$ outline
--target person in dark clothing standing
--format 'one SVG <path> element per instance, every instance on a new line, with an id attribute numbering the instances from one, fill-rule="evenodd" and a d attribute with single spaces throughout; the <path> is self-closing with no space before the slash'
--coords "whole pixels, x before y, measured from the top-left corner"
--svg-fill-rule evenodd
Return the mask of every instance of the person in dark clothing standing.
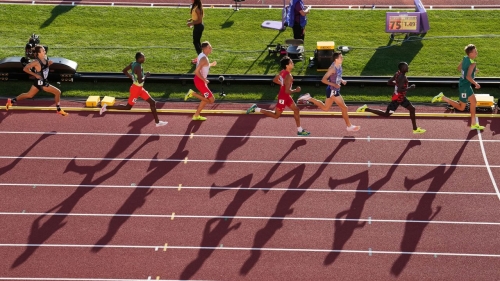
<path id="1" fill-rule="evenodd" d="M 288 24 L 293 28 L 294 39 L 300 39 L 304 40 L 305 34 L 305 27 L 307 23 L 307 19 L 306 15 L 310 13 L 311 6 L 305 8 L 303 0 L 291 0 L 292 2 L 291 9 L 289 17 L 290 22 Z"/>
<path id="2" fill-rule="evenodd" d="M 193 43 L 198 56 L 202 51 L 201 44 L 201 40 L 202 34 L 204 30 L 203 19 L 204 15 L 203 6 L 201 0 L 192 0 L 192 6 L 190 11 L 191 17 L 187 23 L 188 26 L 193 28 Z M 197 57 L 191 61 L 193 64 L 197 64 Z"/>

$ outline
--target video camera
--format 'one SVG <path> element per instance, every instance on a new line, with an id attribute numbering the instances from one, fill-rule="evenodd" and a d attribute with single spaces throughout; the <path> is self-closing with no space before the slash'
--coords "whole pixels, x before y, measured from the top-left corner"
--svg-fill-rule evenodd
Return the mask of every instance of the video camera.
<path id="1" fill-rule="evenodd" d="M 25 56 L 21 58 L 21 62 L 23 66 L 25 66 L 29 63 L 31 59 L 35 59 L 36 57 L 34 51 L 35 51 L 35 47 L 40 44 L 40 39 L 39 35 L 33 34 L 32 34 L 28 42 L 25 47 Z M 48 52 L 48 46 L 43 46 L 46 52 Z"/>

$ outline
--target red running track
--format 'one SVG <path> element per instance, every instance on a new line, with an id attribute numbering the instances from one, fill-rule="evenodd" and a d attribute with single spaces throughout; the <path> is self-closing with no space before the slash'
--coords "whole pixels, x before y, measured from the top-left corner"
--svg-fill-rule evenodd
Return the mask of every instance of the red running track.
<path id="1" fill-rule="evenodd" d="M 494 280 L 500 278 L 496 265 L 500 259 L 498 232 L 500 227 L 500 198 L 495 188 L 500 180 L 499 122 L 496 118 L 479 121 L 487 127 L 481 134 L 468 130 L 466 118 L 443 119 L 419 118 L 418 125 L 429 130 L 425 135 L 413 136 L 408 118 L 351 118 L 353 123 L 362 126 L 361 132 L 347 133 L 340 117 L 302 117 L 302 125 L 313 133 L 309 138 L 295 137 L 294 119 L 288 115 L 276 120 L 256 115 L 209 115 L 206 122 L 192 122 L 189 115 L 160 115 L 161 119 L 169 121 L 167 127 L 155 128 L 150 114 L 108 113 L 102 117 L 92 112 L 71 113 L 67 118 L 36 111 L 0 112 L 0 140 L 4 148 L 0 154 L 0 261 L 0 280 L 27 280 L 64 278 L 164 280 L 190 279 L 201 280 L 415 280 Z"/>

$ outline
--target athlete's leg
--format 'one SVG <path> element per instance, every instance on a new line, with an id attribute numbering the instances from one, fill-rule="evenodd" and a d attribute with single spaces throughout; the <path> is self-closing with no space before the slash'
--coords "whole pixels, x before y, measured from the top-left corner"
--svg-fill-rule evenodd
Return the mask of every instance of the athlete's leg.
<path id="1" fill-rule="evenodd" d="M 347 126 L 347 127 L 351 127 L 352 125 L 349 119 L 348 112 L 348 108 L 345 103 L 342 96 L 340 95 L 336 96 L 330 97 L 331 100 L 333 97 L 334 102 L 339 106 L 341 110 L 342 116 Z"/>
<path id="2" fill-rule="evenodd" d="M 155 123 L 159 124 L 158 123 L 160 122 L 158 116 L 156 106 L 156 101 L 152 98 L 150 97 L 145 101 L 149 103 L 151 111 L 154 117 Z"/>
<path id="3" fill-rule="evenodd" d="M 334 101 L 333 97 L 327 98 L 324 103 L 318 100 L 311 97 L 311 98 L 307 100 L 309 101 L 315 105 L 320 109 L 324 111 L 328 111 L 331 107 Z"/>
<path id="4" fill-rule="evenodd" d="M 194 115 L 194 117 L 198 117 L 203 109 L 207 103 L 214 103 L 215 99 L 213 95 L 208 98 L 203 97 L 201 95 L 197 95 L 203 98 L 201 100 L 196 112 Z"/>
<path id="5" fill-rule="evenodd" d="M 277 109 L 274 110 L 276 111 L 272 111 L 264 109 L 260 109 L 260 111 L 258 111 L 268 117 L 275 118 L 273 119 L 277 119 L 281 116 L 282 112 L 281 110 Z"/>
<path id="6" fill-rule="evenodd" d="M 193 91 L 192 93 L 192 97 L 193 96 L 197 98 L 201 101 L 207 103 L 212 103 L 215 101 L 210 101 L 210 99 L 209 98 L 205 98 L 203 95 L 199 94 L 198 93 Z"/>
<path id="7" fill-rule="evenodd" d="M 477 103 L 476 98 L 474 94 L 473 94 L 467 98 L 470 104 L 471 123 L 471 127 L 472 126 L 477 123 L 476 120 L 476 107 Z"/>
<path id="8" fill-rule="evenodd" d="M 451 106 L 460 111 L 466 110 L 465 109 L 467 104 L 461 101 L 456 101 L 452 100 L 449 98 L 445 96 L 443 96 L 442 99 L 444 101 L 450 105 Z"/>
<path id="9" fill-rule="evenodd" d="M 299 109 L 293 101 L 289 106 L 289 107 L 294 113 L 294 117 L 297 127 L 301 127 L 300 120 L 300 111 Z"/>
<path id="10" fill-rule="evenodd" d="M 23 100 L 29 98 L 33 98 L 39 91 L 39 89 L 37 87 L 33 86 L 31 86 L 30 90 L 27 92 L 19 95 L 14 99 L 17 101 Z"/>
<path id="11" fill-rule="evenodd" d="M 415 130 L 417 129 L 416 120 L 415 110 L 414 106 L 410 104 L 410 105 L 405 108 L 409 110 L 409 111 L 411 122 L 412 122 L 413 130 Z"/>
<path id="12" fill-rule="evenodd" d="M 54 96 L 56 104 L 59 105 L 60 101 L 60 99 L 61 91 L 57 88 L 51 85 L 47 86 L 49 87 L 43 87 L 42 89 L 46 92 L 52 93 Z"/>

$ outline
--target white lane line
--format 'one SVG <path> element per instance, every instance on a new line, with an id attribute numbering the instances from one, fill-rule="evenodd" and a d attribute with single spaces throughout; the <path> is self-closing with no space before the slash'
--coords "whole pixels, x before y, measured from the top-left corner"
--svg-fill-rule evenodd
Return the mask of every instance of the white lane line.
<path id="1" fill-rule="evenodd" d="M 247 220 L 278 220 L 301 221 L 330 221 L 355 222 L 384 223 L 414 223 L 437 224 L 464 225 L 487 225 L 500 226 L 500 222 L 485 222 L 463 221 L 440 221 L 436 220 L 432 221 L 416 220 L 404 220 L 382 219 L 374 219 L 372 216 L 366 219 L 328 218 L 300 217 L 270 217 L 248 216 L 223 216 L 215 215 L 211 216 L 207 215 L 183 215 L 175 214 L 175 218 L 196 219 L 231 219 L 238 220 L 236 219 Z M 90 217 L 118 217 L 153 218 L 171 218 L 173 215 L 136 214 L 105 214 L 73 213 L 40 213 L 34 212 L 30 213 L 10 212 L 0 212 L 0 216 L 59 216 Z"/>
<path id="2" fill-rule="evenodd" d="M 368 189 L 364 190 L 336 189 L 325 189 L 310 187 L 312 188 L 289 188 L 291 187 L 283 188 L 273 187 L 269 188 L 261 187 L 256 188 L 254 187 L 223 187 L 201 186 L 181 186 L 185 189 L 202 190 L 226 190 L 249 191 L 254 192 L 255 190 L 268 191 L 306 192 L 330 192 L 353 193 L 377 193 L 400 194 L 429 194 L 452 195 L 469 195 L 492 196 L 497 196 L 497 193 L 487 192 L 471 192 L 463 191 L 465 192 L 429 191 L 395 190 L 374 190 Z M 135 186 L 125 185 L 95 185 L 61 184 L 44 184 L 38 183 L 34 184 L 30 183 L 0 183 L 0 186 L 27 187 L 35 186 L 42 187 L 54 187 L 87 188 L 116 188 L 120 189 L 135 188 L 158 189 L 179 189 L 179 186 L 145 186 L 139 185 Z"/>
<path id="3" fill-rule="evenodd" d="M 330 252 L 344 253 L 369 254 L 370 250 L 341 250 L 323 249 L 301 248 L 263 248 L 241 247 L 230 247 L 226 246 L 222 247 L 217 246 L 215 247 L 191 246 L 179 246 L 169 245 L 169 249 L 190 250 L 213 250 L 236 251 L 270 251 L 293 252 L 332 253 Z M 71 244 L 0 244 L 0 247 L 36 247 L 59 248 L 104 248 L 127 249 L 153 249 L 156 247 L 163 247 L 163 245 L 97 245 Z M 463 253 L 443 252 L 413 252 L 393 251 L 371 250 L 371 254 L 406 255 L 432 255 L 447 256 L 470 257 L 489 257 L 500 258 L 500 254 Z"/>
<path id="4" fill-rule="evenodd" d="M 152 280 L 147 278 L 141 279 L 115 279 L 93 278 L 58 278 L 54 277 L 48 278 L 23 277 L 0 277 L 0 280 L 8 280 L 15 281 L 19 280 L 34 281 L 143 281 Z M 162 279 L 163 281 L 167 281 L 168 280 Z"/>
<path id="5" fill-rule="evenodd" d="M 477 129 L 479 141 L 481 149 L 485 164 L 486 167 L 494 188 L 499 199 L 500 201 L 500 192 L 496 183 L 495 178 L 494 178 L 491 170 L 491 166 L 489 164 L 484 146 L 484 144 L 482 138 L 482 133 L 478 130 Z M 477 116 L 476 119 L 476 123 L 479 124 L 479 120 Z"/>
<path id="6" fill-rule="evenodd" d="M 46 161 L 50 160 L 55 161 L 61 160 L 90 161 L 123 161 L 146 162 L 185 162 L 186 159 L 168 159 L 146 158 L 115 158 L 83 157 L 66 157 L 34 156 L 0 156 L 0 159 L 42 160 Z M 298 161 L 278 161 L 256 160 L 227 160 L 205 159 L 190 159 L 190 163 L 224 163 L 247 164 L 295 164 L 318 165 L 351 165 L 366 166 L 366 162 L 324 162 L 314 161 L 310 162 Z M 487 165 L 465 164 L 447 164 L 443 163 L 439 164 L 401 163 L 377 163 L 369 163 L 373 166 L 399 166 L 422 167 L 458 167 L 481 168 L 485 168 Z M 500 168 L 500 165 L 491 165 L 488 167 Z"/>
<path id="7" fill-rule="evenodd" d="M 52 277 L 48 278 L 38 277 L 0 277 L 0 280 L 13 281 L 21 280 L 28 281 L 144 281 L 151 280 L 151 278 L 150 277 L 142 279 L 122 279 L 124 278 L 117 279 L 95 278 L 62 278 Z M 155 280 L 166 281 L 179 281 L 179 279 L 157 279 Z M 208 281 L 205 279 L 203 280 L 192 280 L 195 281 Z"/>
<path id="8" fill-rule="evenodd" d="M 45 135 L 65 135 L 88 136 L 92 137 L 103 136 L 126 136 L 149 137 L 153 136 L 166 137 L 192 137 L 192 134 L 145 134 L 123 133 L 116 133 L 80 132 L 31 132 L 9 131 L 0 131 L 0 134 L 12 134 Z M 413 141 L 417 140 L 422 141 L 447 142 L 479 142 L 479 140 L 453 139 L 425 139 L 403 138 L 388 138 L 366 137 L 327 137 L 329 136 L 322 137 L 308 136 L 307 139 L 334 140 L 359 140 L 382 141 Z M 197 138 L 244 138 L 267 139 L 304 139 L 303 137 L 295 136 L 274 136 L 252 135 L 201 135 L 196 135 Z M 500 142 L 500 140 L 482 140 L 485 142 Z"/>

